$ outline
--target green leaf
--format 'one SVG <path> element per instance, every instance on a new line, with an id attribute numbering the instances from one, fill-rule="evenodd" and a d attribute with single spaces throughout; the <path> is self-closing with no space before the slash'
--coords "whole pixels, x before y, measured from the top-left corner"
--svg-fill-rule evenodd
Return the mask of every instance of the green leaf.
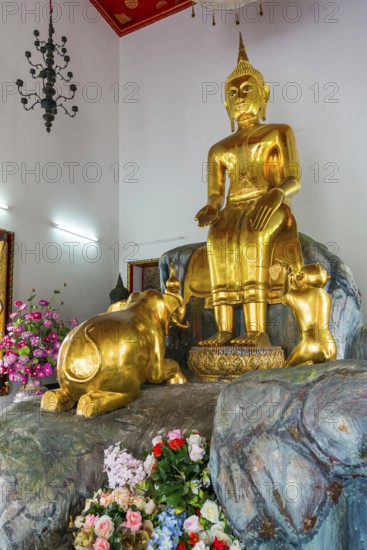
<path id="1" fill-rule="evenodd" d="M 19 355 L 21 356 L 25 356 L 29 354 L 31 350 L 30 349 L 28 346 L 26 346 L 22 347 L 19 351 Z"/>

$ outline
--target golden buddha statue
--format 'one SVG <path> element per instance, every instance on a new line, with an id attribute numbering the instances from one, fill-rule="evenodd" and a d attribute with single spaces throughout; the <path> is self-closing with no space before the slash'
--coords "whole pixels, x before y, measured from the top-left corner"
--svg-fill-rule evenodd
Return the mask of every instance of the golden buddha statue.
<path id="1" fill-rule="evenodd" d="M 205 346 L 225 345 L 270 346 L 266 326 L 267 304 L 279 302 L 284 291 L 284 271 L 279 267 L 285 265 L 295 272 L 299 272 L 304 264 L 295 220 L 291 210 L 290 198 L 301 189 L 300 174 L 295 138 L 291 127 L 285 124 L 263 124 L 270 90 L 261 73 L 250 64 L 240 35 L 240 44 L 237 66 L 225 81 L 225 104 L 231 123 L 232 134 L 211 147 L 208 157 L 208 203 L 196 215 L 199 226 L 210 226 L 207 241 L 207 259 L 209 266 L 211 290 L 211 304 L 214 310 L 218 333 L 199 344 Z M 246 330 L 244 334 L 234 338 L 234 307 L 242 303 Z M 229 178 L 229 189 L 225 203 L 225 187 L 226 173 Z"/>

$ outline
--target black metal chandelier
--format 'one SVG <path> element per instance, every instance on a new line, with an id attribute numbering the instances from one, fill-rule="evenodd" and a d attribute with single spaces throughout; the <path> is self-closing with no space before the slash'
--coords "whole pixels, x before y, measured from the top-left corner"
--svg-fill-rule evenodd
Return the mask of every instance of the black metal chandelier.
<path id="1" fill-rule="evenodd" d="M 25 55 L 29 63 L 32 67 L 29 72 L 34 80 L 41 79 L 42 83 L 42 92 L 24 93 L 22 89 L 24 85 L 23 81 L 19 79 L 15 82 L 22 97 L 21 102 L 25 110 L 32 110 L 38 103 L 44 111 L 43 118 L 45 121 L 46 131 L 50 132 L 54 120 L 59 108 L 63 109 L 65 113 L 71 117 L 75 117 L 78 110 L 78 106 L 72 105 L 71 114 L 65 106 L 65 102 L 73 100 L 77 88 L 75 84 L 69 84 L 70 95 L 66 96 L 61 93 L 57 94 L 55 87 L 58 77 L 61 83 L 66 82 L 70 82 L 73 77 L 73 73 L 69 71 L 65 77 L 63 73 L 69 64 L 70 58 L 65 47 L 67 40 L 65 36 L 61 37 L 62 45 L 54 44 L 53 39 L 54 30 L 52 18 L 53 7 L 52 0 L 50 0 L 50 13 L 48 41 L 43 41 L 39 40 L 39 31 L 35 29 L 34 34 L 36 38 L 34 43 L 36 50 L 42 53 L 44 64 L 34 63 L 30 60 L 32 53 L 26 50 Z M 63 66 L 55 64 L 55 53 L 60 56 Z M 34 102 L 28 105 L 28 101 Z"/>

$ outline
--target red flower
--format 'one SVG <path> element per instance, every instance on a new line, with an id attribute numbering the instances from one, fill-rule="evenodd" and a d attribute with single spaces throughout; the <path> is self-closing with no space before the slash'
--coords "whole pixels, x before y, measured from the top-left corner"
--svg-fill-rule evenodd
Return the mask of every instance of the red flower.
<path id="1" fill-rule="evenodd" d="M 183 439 L 179 439 L 178 438 L 171 440 L 168 444 L 171 449 L 176 451 L 178 450 L 185 445 L 185 441 Z"/>
<path id="2" fill-rule="evenodd" d="M 214 537 L 213 545 L 212 548 L 218 550 L 229 550 L 229 546 L 222 541 Z"/>
<path id="3" fill-rule="evenodd" d="M 162 447 L 163 443 L 161 442 L 155 445 L 152 451 L 152 452 L 156 458 L 161 456 L 162 454 Z"/>
<path id="4" fill-rule="evenodd" d="M 201 509 L 199 508 L 196 509 L 196 514 L 197 516 L 201 516 Z"/>
<path id="5" fill-rule="evenodd" d="M 188 544 L 192 545 L 193 547 L 198 541 L 199 543 L 199 535 L 196 533 L 191 532 L 190 534 L 189 532 L 189 537 Z"/>
<path id="6" fill-rule="evenodd" d="M 185 547 L 183 540 L 182 542 L 181 540 L 179 544 L 176 549 L 177 550 L 186 550 Z"/>

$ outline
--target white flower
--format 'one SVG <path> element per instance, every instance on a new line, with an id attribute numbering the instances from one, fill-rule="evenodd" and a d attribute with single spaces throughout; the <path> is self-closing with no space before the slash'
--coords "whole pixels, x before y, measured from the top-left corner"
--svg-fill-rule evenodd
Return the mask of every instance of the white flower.
<path id="1" fill-rule="evenodd" d="M 153 514 L 154 510 L 155 510 L 156 506 L 155 502 L 151 499 L 149 499 L 145 504 L 144 511 L 146 515 L 150 515 Z"/>
<path id="2" fill-rule="evenodd" d="M 156 462 L 156 460 L 152 452 L 151 454 L 149 454 L 143 464 L 144 470 L 147 475 L 151 475 L 150 474 Z"/>
<path id="3" fill-rule="evenodd" d="M 199 536 L 200 540 L 210 547 L 213 542 L 213 539 L 211 535 L 209 530 L 205 531 L 203 531 L 199 532 Z"/>
<path id="4" fill-rule="evenodd" d="M 216 536 L 215 534 L 217 530 L 223 531 L 224 529 L 224 522 L 220 521 L 218 521 L 212 525 L 210 529 L 210 534 L 211 532 L 212 537 Z"/>
<path id="5" fill-rule="evenodd" d="M 205 438 L 203 437 L 199 434 L 191 434 L 187 439 L 187 444 L 190 445 L 196 444 L 197 445 L 203 446 L 205 442 Z"/>
<path id="6" fill-rule="evenodd" d="M 206 544 L 202 541 L 199 541 L 199 542 L 194 545 L 196 546 L 193 546 L 193 550 L 209 550 L 209 547 L 205 545 Z"/>
<path id="7" fill-rule="evenodd" d="M 238 540 L 234 540 L 231 544 L 230 546 L 230 550 L 240 550 L 241 547 L 239 542 Z"/>
<path id="8" fill-rule="evenodd" d="M 79 515 L 75 517 L 74 523 L 74 527 L 80 529 L 84 523 L 85 517 L 81 515 Z"/>
<path id="9" fill-rule="evenodd" d="M 187 440 L 188 449 L 189 455 L 191 460 L 195 462 L 202 459 L 205 454 L 205 438 L 198 434 L 191 434 Z"/>
<path id="10" fill-rule="evenodd" d="M 82 514 L 83 514 L 89 510 L 92 505 L 92 504 L 97 502 L 97 499 L 91 498 L 87 499 L 86 498 L 85 506 L 82 512 Z"/>
<path id="11" fill-rule="evenodd" d="M 201 460 L 205 455 L 205 449 L 197 444 L 193 444 L 188 446 L 188 450 L 190 459 L 194 462 Z"/>
<path id="12" fill-rule="evenodd" d="M 160 436 L 156 436 L 156 437 L 152 439 L 152 444 L 154 448 L 158 443 L 162 443 L 163 441 L 162 437 Z"/>
<path id="13" fill-rule="evenodd" d="M 212 501 L 208 500 L 206 500 L 203 505 L 201 509 L 201 515 L 206 519 L 212 523 L 216 525 L 219 521 L 219 509 L 216 503 Z"/>

